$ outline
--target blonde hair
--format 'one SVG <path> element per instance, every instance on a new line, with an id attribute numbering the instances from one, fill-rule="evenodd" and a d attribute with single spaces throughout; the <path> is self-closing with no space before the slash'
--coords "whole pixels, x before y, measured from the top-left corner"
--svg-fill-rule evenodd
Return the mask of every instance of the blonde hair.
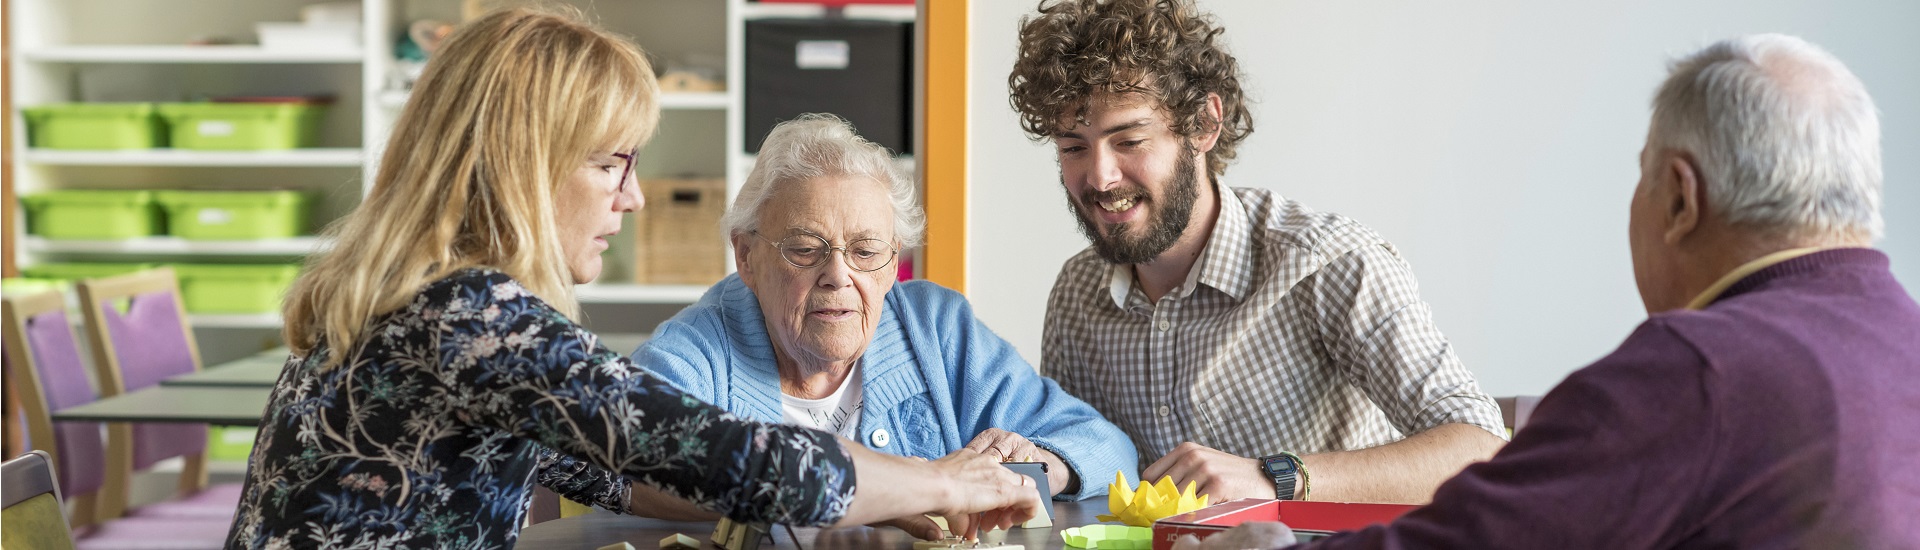
<path id="1" fill-rule="evenodd" d="M 360 345 L 375 318 L 406 306 L 429 284 L 464 268 L 483 267 L 498 269 L 571 318 L 578 316 L 571 276 L 558 239 L 553 191 L 592 154 L 640 147 L 651 135 L 659 120 L 658 88 L 650 65 L 638 46 L 583 21 L 577 12 L 523 7 L 495 11 L 460 27 L 433 56 L 397 121 L 370 193 L 353 212 L 326 230 L 333 249 L 313 255 L 285 300 L 283 336 L 295 353 L 306 355 L 324 342 L 332 351 L 326 365 L 339 365 Z"/>

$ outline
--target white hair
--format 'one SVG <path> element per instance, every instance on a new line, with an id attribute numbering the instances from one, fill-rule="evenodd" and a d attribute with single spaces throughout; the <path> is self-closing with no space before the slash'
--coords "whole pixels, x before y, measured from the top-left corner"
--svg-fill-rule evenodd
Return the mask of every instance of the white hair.
<path id="1" fill-rule="evenodd" d="M 1655 96 L 1650 146 L 1686 150 L 1694 155 L 1710 208 L 1723 213 L 1731 223 L 1781 235 L 1804 236 L 1848 235 L 1877 240 L 1884 228 L 1880 212 L 1882 180 L 1880 134 L 1877 111 L 1862 82 L 1830 53 L 1795 36 L 1764 34 L 1729 39 L 1672 62 L 1669 76 Z"/>
<path id="2" fill-rule="evenodd" d="M 901 250 L 919 246 L 924 227 L 924 216 L 918 204 L 914 184 L 895 168 L 892 155 L 884 148 L 858 135 L 847 121 L 833 114 L 809 113 L 775 126 L 762 145 L 756 161 L 731 209 L 722 216 L 721 225 L 728 235 L 745 234 L 758 228 L 759 213 L 777 185 L 789 185 L 827 176 L 867 177 L 888 187 L 894 214 L 894 237 Z"/>

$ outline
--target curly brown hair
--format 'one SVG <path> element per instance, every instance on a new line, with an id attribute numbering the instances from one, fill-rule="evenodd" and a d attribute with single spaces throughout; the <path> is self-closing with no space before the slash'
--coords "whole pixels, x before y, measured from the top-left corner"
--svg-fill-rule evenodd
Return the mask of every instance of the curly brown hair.
<path id="1" fill-rule="evenodd" d="M 1088 99 L 1097 93 L 1136 94 L 1155 99 L 1169 113 L 1174 133 L 1187 137 L 1219 129 L 1219 138 L 1207 158 L 1210 175 L 1219 177 L 1236 154 L 1237 145 L 1253 131 L 1253 122 L 1245 104 L 1237 61 L 1217 40 L 1224 31 L 1189 0 L 1042 0 L 1038 16 L 1022 18 L 1018 58 L 1008 80 L 1012 107 L 1021 115 L 1023 129 L 1036 141 L 1046 140 L 1065 130 L 1061 121 L 1070 115 L 1075 122 L 1084 123 Z M 1208 94 L 1217 94 L 1222 100 L 1222 120 L 1214 120 L 1205 109 Z"/>

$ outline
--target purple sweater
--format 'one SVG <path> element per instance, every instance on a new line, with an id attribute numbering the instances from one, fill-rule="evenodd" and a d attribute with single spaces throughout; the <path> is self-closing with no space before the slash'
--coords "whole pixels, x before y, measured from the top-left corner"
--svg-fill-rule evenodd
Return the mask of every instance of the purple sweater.
<path id="1" fill-rule="evenodd" d="M 1474 464 L 1439 488 L 1432 503 L 1393 523 L 1329 537 L 1312 548 L 1920 548 L 1920 308 L 1894 278 L 1882 252 L 1859 248 L 1824 251 L 1770 266 L 1737 282 L 1706 309 L 1652 315 L 1613 353 L 1574 373 L 1542 399 L 1527 427 L 1489 462 Z"/>

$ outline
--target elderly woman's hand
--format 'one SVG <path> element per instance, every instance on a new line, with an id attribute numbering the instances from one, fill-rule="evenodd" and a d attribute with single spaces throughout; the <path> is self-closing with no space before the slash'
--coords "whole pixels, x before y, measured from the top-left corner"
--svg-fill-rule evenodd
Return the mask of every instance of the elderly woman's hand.
<path id="1" fill-rule="evenodd" d="M 1191 535 L 1184 535 L 1175 541 L 1173 550 L 1268 550 L 1289 546 L 1296 543 L 1296 537 L 1289 527 L 1279 522 L 1247 522 L 1234 527 L 1226 531 L 1212 535 L 1203 540 Z"/>
<path id="2" fill-rule="evenodd" d="M 989 428 L 976 436 L 964 449 L 995 457 L 1004 462 L 1047 462 L 1048 481 L 1050 493 L 1055 496 L 1068 488 L 1072 481 L 1072 471 L 1059 456 L 1050 451 L 1039 447 L 1023 436 L 1019 434 L 995 428 Z"/>

